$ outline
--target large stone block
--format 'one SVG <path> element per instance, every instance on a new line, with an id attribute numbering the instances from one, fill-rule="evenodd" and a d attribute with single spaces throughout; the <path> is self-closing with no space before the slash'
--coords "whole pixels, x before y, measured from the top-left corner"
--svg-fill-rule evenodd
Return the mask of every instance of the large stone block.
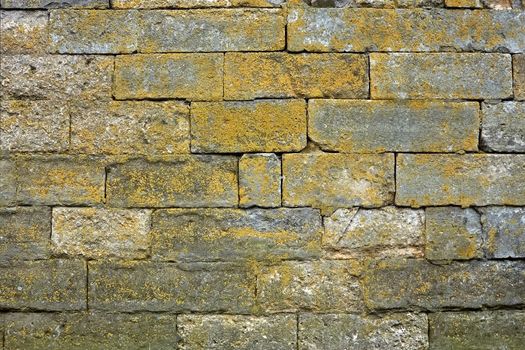
<path id="1" fill-rule="evenodd" d="M 62 8 L 109 8 L 109 0 L 0 0 L 1 7 L 6 8 L 34 9 Z"/>
<path id="2" fill-rule="evenodd" d="M 254 206 L 263 207 L 279 207 L 281 204 L 281 161 L 279 157 L 272 153 L 269 154 L 259 153 L 257 154 L 246 154 L 241 157 L 239 161 L 239 203 L 241 207 L 250 207 Z"/>
<path id="3" fill-rule="evenodd" d="M 513 55 L 513 71 L 514 91 L 514 95 L 515 99 L 520 100 L 525 100 L 525 54 L 519 54 L 517 55 Z"/>
<path id="4" fill-rule="evenodd" d="M 285 4 L 287 0 L 112 0 L 112 8 L 138 8 L 143 9 L 166 8 L 185 8 L 230 7 L 238 7 L 242 6 L 251 7 L 278 7 Z"/>
<path id="5" fill-rule="evenodd" d="M 15 54 L 41 54 L 46 52 L 47 48 L 47 30 L 48 20 L 46 11 L 0 11 L 0 35 L 2 39 L 2 44 L 0 48 L 0 54 L 4 55 Z"/>
<path id="6" fill-rule="evenodd" d="M 306 103 L 302 100 L 261 100 L 259 101 L 233 102 L 197 102 L 191 104 L 191 129 L 192 139 L 191 146 L 192 152 L 203 153 L 284 152 L 300 151 L 306 146 L 307 136 Z"/>
<path id="7" fill-rule="evenodd" d="M 504 152 L 525 152 L 525 102 L 507 101 L 496 104 L 482 103 L 482 119 L 481 142 L 482 147 L 487 151 Z"/>
<path id="8" fill-rule="evenodd" d="M 397 158 L 396 204 L 416 207 L 425 206 L 455 205 L 468 206 L 474 205 L 483 206 L 492 204 L 497 205 L 525 205 L 525 186 L 521 185 L 525 182 L 525 155 L 496 155 L 478 154 L 456 155 L 400 154 Z"/>
<path id="9" fill-rule="evenodd" d="M 481 218 L 485 243 L 486 253 L 489 258 L 525 258 L 525 208 L 509 207 L 486 207 L 480 209 L 482 213 Z"/>
<path id="10" fill-rule="evenodd" d="M 0 206 L 8 206 L 16 204 L 17 179 L 17 175 L 16 166 L 14 161 L 10 159 L 0 159 L 0 172 L 3 176 L 0 176 Z"/>
<path id="11" fill-rule="evenodd" d="M 307 208 L 282 208 L 278 209 L 178 209 L 158 210 L 153 213 L 152 232 L 153 239 L 152 252 L 154 258 L 163 260 L 186 261 L 226 261 L 247 260 L 303 259 L 319 256 L 322 230 L 321 218 L 318 210 Z"/>
<path id="12" fill-rule="evenodd" d="M 279 53 L 226 53 L 225 57 L 224 96 L 225 100 L 249 100 L 257 98 L 280 98 L 295 97 L 318 98 L 326 97 L 335 98 L 367 98 L 369 82 L 368 77 L 368 63 L 365 55 L 347 54 L 290 54 L 281 52 Z"/>

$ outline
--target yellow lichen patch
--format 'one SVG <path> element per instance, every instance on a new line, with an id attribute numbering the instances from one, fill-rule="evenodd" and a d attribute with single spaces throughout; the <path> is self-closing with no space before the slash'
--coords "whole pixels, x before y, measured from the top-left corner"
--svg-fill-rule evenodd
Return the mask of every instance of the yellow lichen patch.
<path id="1" fill-rule="evenodd" d="M 20 11 L 2 11 L 0 14 L 0 33 L 1 39 L 0 54 L 42 54 L 46 52 L 47 44 L 47 14 L 43 11 L 24 12 Z"/>
<path id="2" fill-rule="evenodd" d="M 241 206 L 247 207 L 255 205 L 262 207 L 278 207 L 281 203 L 281 160 L 274 154 L 255 154 L 251 155 L 244 155 L 239 162 L 239 201 Z"/>

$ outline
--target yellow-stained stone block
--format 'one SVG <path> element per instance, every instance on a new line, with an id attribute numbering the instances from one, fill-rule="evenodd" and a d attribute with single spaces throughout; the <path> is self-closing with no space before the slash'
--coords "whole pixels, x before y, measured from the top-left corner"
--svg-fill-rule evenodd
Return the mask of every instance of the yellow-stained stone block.
<path id="1" fill-rule="evenodd" d="M 279 207 L 281 204 L 281 161 L 277 155 L 273 154 L 244 154 L 239 161 L 239 199 L 241 207 L 249 207 L 253 206 L 264 207 Z"/>
<path id="2" fill-rule="evenodd" d="M 517 55 L 513 55 L 513 71 L 514 91 L 514 95 L 515 99 L 520 100 L 525 100 L 525 54 L 519 54 Z"/>
<path id="3" fill-rule="evenodd" d="M 6 8 L 34 9 L 62 8 L 98 8 L 96 9 L 108 8 L 110 4 L 110 0 L 56 0 L 52 1 L 48 0 L 0 0 L 1 7 Z"/>
<path id="4" fill-rule="evenodd" d="M 483 6 L 480 0 L 445 0 L 445 6 L 449 8 L 479 8 L 483 7 Z"/>
<path id="5" fill-rule="evenodd" d="M 4 55 L 9 54 L 41 54 L 46 52 L 47 46 L 47 27 L 48 23 L 47 12 L 43 11 L 0 11 L 0 35 L 1 39 L 0 54 Z"/>
<path id="6" fill-rule="evenodd" d="M 243 6 L 250 7 L 278 7 L 285 4 L 287 0 L 112 0 L 112 8 L 123 8 L 127 9 L 132 8 L 148 9 L 161 8 L 190 8 L 223 7 L 239 7 Z"/>
<path id="7" fill-rule="evenodd" d="M 8 206 L 16 204 L 17 179 L 17 173 L 15 163 L 12 159 L 0 159 L 0 172 L 3 176 L 0 176 L 0 206 Z"/>

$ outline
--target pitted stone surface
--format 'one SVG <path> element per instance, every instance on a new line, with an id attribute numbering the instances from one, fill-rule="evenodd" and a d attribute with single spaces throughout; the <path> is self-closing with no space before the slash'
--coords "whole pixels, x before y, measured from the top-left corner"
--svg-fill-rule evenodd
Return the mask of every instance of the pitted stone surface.
<path id="1" fill-rule="evenodd" d="M 281 159 L 276 155 L 272 153 L 258 153 L 254 154 L 246 154 L 241 157 L 239 161 L 239 203 L 241 207 L 250 207 L 254 206 L 263 207 L 279 207 L 281 203 Z"/>
<path id="2" fill-rule="evenodd" d="M 487 207 L 481 209 L 482 215 L 481 217 L 484 237 L 486 246 L 486 253 L 489 258 L 521 258 L 525 257 L 525 208 L 521 207 Z"/>
<path id="3" fill-rule="evenodd" d="M 2 44 L 0 48 L 0 54 L 4 55 L 15 54 L 42 54 L 46 52 L 47 48 L 47 26 L 48 20 L 46 11 L 0 11 L 0 34 L 2 38 Z"/>
<path id="4" fill-rule="evenodd" d="M 525 102 L 520 102 L 510 101 L 496 104 L 482 103 L 482 121 L 481 140 L 482 146 L 486 151 L 497 152 L 525 152 Z"/>

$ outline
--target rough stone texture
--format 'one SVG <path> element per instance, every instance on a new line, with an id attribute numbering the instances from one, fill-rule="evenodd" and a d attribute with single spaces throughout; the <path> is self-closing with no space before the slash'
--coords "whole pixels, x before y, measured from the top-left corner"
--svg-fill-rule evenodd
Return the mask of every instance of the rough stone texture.
<path id="1" fill-rule="evenodd" d="M 89 262 L 89 288 L 88 292 L 90 308 L 96 310 L 121 311 L 128 312 L 139 311 L 202 312 L 248 313 L 254 305 L 255 277 L 242 268 L 223 264 L 204 264 L 182 265 L 148 262 L 128 262 L 118 264 L 110 262 Z"/>
<path id="2" fill-rule="evenodd" d="M 308 107 L 309 124 L 308 129 L 308 136 L 324 150 L 347 152 L 359 152 L 364 153 L 389 151 L 394 152 L 452 152 L 461 150 L 470 151 L 477 151 L 479 124 L 479 106 L 476 102 L 458 103 L 449 102 L 405 101 L 337 100 L 310 100 Z"/>
<path id="3" fill-rule="evenodd" d="M 480 216 L 475 210 L 470 208 L 464 209 L 456 207 L 431 207 L 425 209 L 426 219 L 426 232 L 425 257 L 430 260 L 465 260 L 482 257 L 482 234 Z"/>
<path id="4" fill-rule="evenodd" d="M 99 159 L 88 157 L 73 157 L 65 155 L 58 155 L 54 156 L 34 156 L 17 159 L 18 182 L 17 195 L 17 202 L 21 204 L 38 205 L 90 205 L 102 203 L 104 199 L 104 186 L 105 172 L 103 162 Z"/>
<path id="5" fill-rule="evenodd" d="M 126 207 L 132 206 L 145 207 L 221 207 L 236 206 L 238 201 L 237 175 L 238 169 L 237 158 L 230 156 L 191 156 L 175 156 L 162 160 L 151 161 L 140 159 L 134 160 L 121 164 L 114 164 L 109 167 L 106 192 L 107 196 L 107 203 L 113 206 Z"/>
<path id="6" fill-rule="evenodd" d="M 393 154 L 371 155 L 365 155 L 313 153 L 309 154 L 283 154 L 283 205 L 290 206 L 337 207 L 361 206 L 368 207 L 377 207 L 387 205 L 393 201 L 394 185 L 394 158 Z"/>
<path id="7" fill-rule="evenodd" d="M 181 338 L 180 350 L 198 349 L 205 350 L 211 349 L 262 350 L 296 350 L 296 331 L 297 321 L 295 315 L 277 315 L 266 317 L 261 317 L 230 315 L 183 315 L 178 318 L 178 332 Z"/>
<path id="8" fill-rule="evenodd" d="M 147 99 L 174 98 L 194 100 L 221 100 L 223 95 L 223 85 L 222 78 L 224 56 L 219 53 L 201 53 L 189 54 L 137 55 L 129 55 L 117 56 L 115 64 L 114 87 L 113 91 L 115 99 Z"/>
<path id="9" fill-rule="evenodd" d="M 479 8 L 483 7 L 482 1 L 478 0 L 445 0 L 445 6 L 449 8 Z"/>
<path id="10" fill-rule="evenodd" d="M 113 57 L 101 56 L 61 56 L 1 55 L 0 60 L 0 83 L 2 87 L 0 91 L 0 98 L 5 99 L 63 100 L 72 99 L 105 100 L 111 99 L 111 84 L 113 68 Z"/>
<path id="11" fill-rule="evenodd" d="M 428 349 L 427 322 L 427 315 L 407 313 L 386 315 L 379 318 L 375 317 L 346 314 L 328 314 L 324 315 L 304 314 L 299 316 L 299 328 L 300 336 L 298 350 L 336 350 L 345 349 L 366 350 L 370 349 L 393 350 L 424 350 Z"/>
<path id="12" fill-rule="evenodd" d="M 38 313 L 11 313 L 5 315 L 6 333 L 5 337 L 6 349 L 50 349 L 59 350 L 82 349 L 176 349 L 178 339 L 176 335 L 176 315 L 130 314 L 110 314 L 89 312 L 89 313 L 54 314 Z"/>
<path id="13" fill-rule="evenodd" d="M 303 311 L 326 312 L 359 312 L 363 310 L 362 294 L 360 284 L 356 275 L 358 271 L 353 261 L 345 260 L 320 260 L 322 261 L 302 262 L 288 261 L 276 266 L 262 267 L 257 277 L 257 293 L 258 303 L 265 312 L 290 312 Z"/>
<path id="14" fill-rule="evenodd" d="M 254 7 L 278 7 L 285 4 L 287 0 L 112 0 L 112 8 L 139 8 L 143 9 L 166 8 L 194 8 L 217 7 L 235 7 L 239 6 Z"/>
<path id="15" fill-rule="evenodd" d="M 168 11 L 154 11 L 142 12 L 143 32 L 140 38 L 139 51 L 144 52 L 202 52 L 225 51 L 273 51 L 285 49 L 285 18 L 281 11 L 276 9 L 224 9 L 208 10 Z"/>
<path id="16" fill-rule="evenodd" d="M 19 207 L 15 208 L 0 208 L 0 262 L 15 260 L 32 260 L 49 258 L 49 238 L 51 230 L 50 219 L 51 221 L 51 212 L 49 208 L 41 207 Z"/>
<path id="17" fill-rule="evenodd" d="M 41 54 L 46 52 L 47 40 L 47 25 L 48 21 L 46 11 L 33 11 L 29 12 L 23 11 L 0 11 L 0 34 L 2 39 L 2 43 L 0 50 L 0 55 L 19 54 Z"/>
<path id="18" fill-rule="evenodd" d="M 459 51 L 474 51 L 523 52 L 525 48 L 525 38 L 521 30 L 525 25 L 525 17 L 521 11 L 491 11 L 427 9 L 387 9 L 383 10 L 371 9 L 321 9 L 296 7 L 288 13 L 288 50 L 293 51 L 350 51 L 355 52 L 378 51 L 402 51 L 410 52 L 440 51 L 449 48 Z"/>
<path id="19" fill-rule="evenodd" d="M 241 207 L 250 207 L 254 206 L 263 207 L 279 207 L 281 204 L 281 161 L 279 157 L 272 153 L 268 154 L 260 153 L 258 154 L 246 154 L 241 157 L 239 161 L 239 203 Z"/>
<path id="20" fill-rule="evenodd" d="M 371 309 L 397 309 L 402 308 L 432 310 L 443 308 L 475 308 L 501 306 L 514 306 L 523 304 L 525 300 L 525 261 L 475 261 L 467 263 L 452 263 L 448 265 L 436 265 L 423 260 L 406 259 L 404 260 L 386 260 L 373 263 L 368 268 L 363 281 L 364 285 L 364 293 L 366 305 Z"/>
<path id="21" fill-rule="evenodd" d="M 4 101 L 0 101 L 0 150 L 14 152 L 55 152 L 66 151 L 69 146 L 69 113 L 66 105 L 62 103 L 50 103 L 46 101 L 8 100 Z"/>
<path id="22" fill-rule="evenodd" d="M 390 54 L 378 53 L 371 53 L 370 58 L 370 65 L 371 95 L 373 99 L 482 99 L 504 99 L 512 96 L 512 77 L 511 56 L 503 54 L 463 53 L 440 53 L 428 54 L 394 53 Z"/>
<path id="23" fill-rule="evenodd" d="M 299 151 L 305 147 L 307 142 L 307 136 L 306 103 L 302 100 L 263 100 L 259 101 L 233 102 L 217 102 L 213 103 L 203 102 L 193 103 L 191 107 L 191 132 L 192 136 L 191 149 L 193 153 L 230 153 L 253 152 L 288 152 Z"/>
<path id="24" fill-rule="evenodd" d="M 307 208 L 281 208 L 279 209 L 251 209 L 247 210 L 233 209 L 172 209 L 155 211 L 153 216 L 152 235 L 152 254 L 155 259 L 177 261 L 218 261 L 253 260 L 296 259 L 312 258 L 320 255 L 320 246 L 322 230 L 321 218 L 318 210 Z"/>
<path id="25" fill-rule="evenodd" d="M 190 140 L 189 107 L 182 102 L 118 101 L 97 103 L 73 103 L 71 107 L 71 148 L 73 152 L 92 154 L 134 154 L 157 155 L 177 153 L 189 153 Z"/>
<path id="26" fill-rule="evenodd" d="M 368 64 L 365 55 L 347 54 L 290 54 L 281 52 L 279 53 L 226 53 L 225 57 L 224 96 L 225 100 L 248 100 L 256 98 L 284 98 L 289 97 L 324 98 L 368 98 Z"/>
<path id="27" fill-rule="evenodd" d="M 525 332 L 523 332 L 523 326 L 525 323 L 525 312 L 521 311 L 489 311 L 485 312 L 458 312 L 436 313 L 429 315 L 430 341 L 430 350 L 457 349 L 471 349 L 486 350 L 499 349 L 517 350 L 525 348 Z"/>
<path id="28" fill-rule="evenodd" d="M 515 99 L 520 100 L 525 100 L 525 54 L 520 54 L 518 55 L 513 55 L 513 71 L 514 91 L 514 95 Z"/>
<path id="29" fill-rule="evenodd" d="M 151 210 L 110 209 L 98 208 L 66 208 L 54 207 L 53 211 L 51 240 L 53 244 L 53 249 L 56 254 L 71 256 L 81 256 L 96 259 L 111 257 L 130 259 L 136 259 L 145 258 L 149 255 L 151 214 Z"/>
<path id="30" fill-rule="evenodd" d="M 4 266 L 0 266 L 0 308 L 4 309 L 61 311 L 86 309 L 86 269 L 85 262 L 78 260 L 40 260 L 42 261 L 19 262 Z"/>
<path id="31" fill-rule="evenodd" d="M 7 206 L 14 205 L 16 201 L 17 173 L 16 168 L 14 161 L 7 159 L 0 159 L 0 172 L 3 176 L 0 176 L 0 205 Z"/>
<path id="32" fill-rule="evenodd" d="M 482 121 L 481 142 L 483 149 L 487 151 L 506 152 L 525 152 L 525 102 L 506 101 L 496 104 L 482 103 Z"/>
<path id="33" fill-rule="evenodd" d="M 474 205 L 480 206 L 489 205 L 525 205 L 525 187 L 521 184 L 525 183 L 525 155 L 495 155 L 479 154 L 457 155 L 399 154 L 397 158 L 396 204 L 416 207 L 431 205 L 460 205 L 464 207 Z"/>
<path id="34" fill-rule="evenodd" d="M 372 254 L 383 251 L 390 252 L 394 250 L 397 254 L 408 255 L 415 255 L 423 244 L 425 217 L 423 210 L 419 210 L 391 207 L 385 207 L 380 209 L 338 209 L 330 216 L 324 219 L 325 234 L 323 236 L 323 248 L 333 251 L 336 256 L 356 253 L 363 253 Z"/>
<path id="35" fill-rule="evenodd" d="M 486 253 L 489 258 L 525 258 L 525 208 L 499 207 L 488 207 L 486 208 L 481 208 L 482 215 L 481 217 L 486 248 Z"/>
<path id="36" fill-rule="evenodd" d="M 109 8 L 109 0 L 0 0 L 1 7 L 6 8 L 34 9 L 61 8 Z"/>

